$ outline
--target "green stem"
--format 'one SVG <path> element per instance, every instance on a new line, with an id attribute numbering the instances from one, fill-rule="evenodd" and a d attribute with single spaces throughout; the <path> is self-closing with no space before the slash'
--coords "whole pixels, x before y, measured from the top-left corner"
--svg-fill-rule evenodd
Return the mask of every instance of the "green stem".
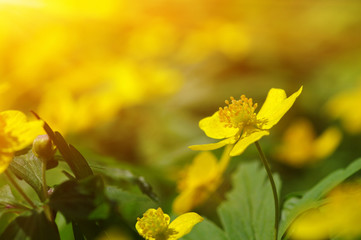
<path id="1" fill-rule="evenodd" d="M 48 197 L 48 192 L 46 180 L 46 159 L 41 159 L 42 161 L 42 180 L 43 190 L 44 200 L 45 202 Z"/>
<path id="2" fill-rule="evenodd" d="M 22 196 L 31 206 L 33 208 L 37 208 L 36 206 L 26 194 L 23 190 L 18 184 L 16 181 L 8 171 L 7 169 L 5 172 L 4 172 L 7 177 L 11 183 L 17 190 Z"/>
<path id="3" fill-rule="evenodd" d="M 255 144 L 259 153 L 260 157 L 265 168 L 267 172 L 268 177 L 271 184 L 274 199 L 275 211 L 275 240 L 277 240 L 278 236 L 278 232 L 280 215 L 279 202 L 278 197 L 277 190 L 274 179 L 273 178 L 270 166 L 259 144 L 257 140 L 255 143 Z"/>
<path id="4" fill-rule="evenodd" d="M 46 158 L 41 158 L 42 162 L 42 177 L 43 189 L 44 201 L 46 204 L 46 200 L 48 199 L 48 187 L 46 182 L 46 178 L 47 160 Z M 49 221 L 52 222 L 54 221 L 53 216 L 53 215 L 49 206 L 50 205 L 44 204 L 44 212 Z"/>

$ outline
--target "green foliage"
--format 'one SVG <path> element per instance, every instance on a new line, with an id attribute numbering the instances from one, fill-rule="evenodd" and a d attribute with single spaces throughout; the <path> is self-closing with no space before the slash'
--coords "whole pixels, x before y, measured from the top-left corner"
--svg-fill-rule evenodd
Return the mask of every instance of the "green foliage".
<path id="1" fill-rule="evenodd" d="M 76 148 L 66 142 L 63 136 L 58 132 L 54 132 L 49 125 L 45 122 L 44 123 L 44 129 L 59 151 L 67 163 L 77 179 L 81 179 L 93 175 L 93 173 L 89 165 L 86 160 Z M 37 114 L 33 112 L 34 115 L 39 119 L 41 119 Z"/>
<path id="2" fill-rule="evenodd" d="M 108 186 L 105 190 L 106 196 L 111 200 L 116 203 L 117 209 L 124 219 L 128 222 L 134 222 L 136 216 L 141 216 L 147 209 L 152 208 L 156 208 L 157 206 L 155 202 L 150 199 L 150 198 L 143 194 L 135 193 L 123 190 L 117 187 L 113 186 Z"/>
<path id="3" fill-rule="evenodd" d="M 9 239 L 18 240 L 50 240 L 48 239 L 56 240 L 60 239 L 57 227 L 54 223 L 49 221 L 45 216 L 44 212 L 40 211 L 32 210 L 34 211 L 27 212 L 22 215 L 18 216 L 15 220 L 11 222 L 5 230 L 0 237 L 0 240 L 11 240 Z"/>
<path id="4" fill-rule="evenodd" d="M 38 196 L 43 202 L 44 200 L 42 178 L 41 170 L 42 168 L 42 164 L 41 160 L 34 155 L 31 149 L 26 154 L 14 157 L 14 158 L 9 167 L 10 169 L 18 178 L 22 179 L 26 182 L 34 189 Z"/>
<path id="5" fill-rule="evenodd" d="M 107 203 L 104 193 L 104 184 L 100 176 L 92 176 L 90 177 L 79 181 L 75 180 L 70 180 L 63 183 L 55 188 L 54 192 L 51 196 L 49 202 L 49 206 L 53 209 L 62 213 L 68 221 L 77 221 L 91 219 L 103 219 L 108 217 L 109 213 L 110 207 Z"/>
<path id="6" fill-rule="evenodd" d="M 154 202 L 157 198 L 151 187 L 143 177 L 133 175 L 130 171 L 103 167 L 103 175 L 110 183 L 118 184 L 120 179 L 133 187 L 125 191 L 118 186 L 107 185 L 100 175 L 94 175 L 87 161 L 76 148 L 67 143 L 60 133 L 54 131 L 45 123 L 44 128 L 62 156 L 50 159 L 49 168 L 57 166 L 58 160 L 65 160 L 75 177 L 68 173 L 63 171 L 70 179 L 53 187 L 53 191 L 48 198 L 43 190 L 48 191 L 48 186 L 44 186 L 42 175 L 43 166 L 42 160 L 35 156 L 31 150 L 14 158 L 9 168 L 18 178 L 23 180 L 33 188 L 39 197 L 42 203 L 37 203 L 38 207 L 30 209 L 17 200 L 13 195 L 8 185 L 3 186 L 0 190 L 0 218 L 1 224 L 0 239 L 30 239 L 35 240 L 60 239 L 55 219 L 56 215 L 61 213 L 65 218 L 67 222 L 71 222 L 74 238 L 92 240 L 101 234 L 115 223 L 122 228 L 134 229 L 134 224 L 137 217 L 150 207 L 155 207 Z"/>
<path id="7" fill-rule="evenodd" d="M 203 223 L 199 224 L 185 239 L 226 239 L 230 240 L 249 239 L 261 240 L 268 239 L 273 239 L 274 235 L 274 209 L 272 189 L 267 179 L 267 175 L 265 169 L 261 168 L 258 161 L 241 164 L 233 176 L 233 190 L 227 194 L 227 200 L 220 205 L 218 209 L 218 213 L 220 217 L 224 231 L 223 231 L 213 223 L 207 220 Z M 281 183 L 277 175 L 275 178 L 277 188 L 280 189 Z"/>
<path id="8" fill-rule="evenodd" d="M 201 223 L 196 225 L 192 230 L 191 233 L 183 237 L 182 239 L 187 240 L 210 240 L 208 239 L 217 240 L 225 240 L 229 239 L 226 236 L 225 232 L 216 225 L 211 221 L 207 219 L 204 219 Z"/>
<path id="9" fill-rule="evenodd" d="M 12 193 L 9 185 L 5 185 L 0 188 L 0 208 L 3 208 L 7 210 L 8 211 L 14 210 L 17 211 L 23 210 L 27 210 L 28 208 L 17 200 Z"/>
<path id="10" fill-rule="evenodd" d="M 280 226 L 280 231 L 279 240 L 284 235 L 290 225 L 299 215 L 308 210 L 317 206 L 323 202 L 318 201 L 327 194 L 331 190 L 335 187 L 360 170 L 361 170 L 361 159 L 358 159 L 353 162 L 345 169 L 340 169 L 332 173 L 322 180 L 315 186 L 304 194 L 301 198 L 293 197 L 289 199 L 285 202 L 284 207 L 282 214 L 282 220 Z"/>
<path id="11" fill-rule="evenodd" d="M 229 240 L 246 239 L 255 239 L 259 240 L 270 239 L 274 237 L 274 201 L 270 184 L 267 180 L 267 177 L 265 169 L 261 168 L 258 161 L 253 161 L 253 162 L 241 164 L 241 165 L 233 177 L 233 189 L 227 196 L 227 201 L 222 203 L 218 210 L 221 220 Z M 277 189 L 280 189 L 280 181 L 278 177 L 275 178 Z"/>

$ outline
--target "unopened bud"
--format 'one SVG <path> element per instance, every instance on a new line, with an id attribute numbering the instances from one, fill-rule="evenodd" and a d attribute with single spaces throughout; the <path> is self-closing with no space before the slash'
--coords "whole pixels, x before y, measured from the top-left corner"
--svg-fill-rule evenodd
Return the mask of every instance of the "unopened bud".
<path id="1" fill-rule="evenodd" d="M 37 157 L 45 159 L 49 159 L 53 157 L 55 153 L 56 149 L 52 141 L 49 137 L 49 136 L 45 134 L 46 135 L 41 135 L 37 136 L 33 142 L 33 146 L 32 148 L 33 152 Z"/>

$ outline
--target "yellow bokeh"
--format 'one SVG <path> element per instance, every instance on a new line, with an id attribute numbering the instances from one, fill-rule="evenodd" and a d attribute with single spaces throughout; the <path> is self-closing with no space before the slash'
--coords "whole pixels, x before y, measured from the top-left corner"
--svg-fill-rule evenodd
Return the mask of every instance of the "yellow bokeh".
<path id="1" fill-rule="evenodd" d="M 276 159 L 286 164 L 297 168 L 306 166 L 312 164 L 321 160 L 332 154 L 338 146 L 342 138 L 342 132 L 335 127 L 329 127 L 319 136 L 317 136 L 311 122 L 309 120 L 301 118 L 293 122 L 284 132 L 281 145 L 276 148 L 274 155 Z"/>

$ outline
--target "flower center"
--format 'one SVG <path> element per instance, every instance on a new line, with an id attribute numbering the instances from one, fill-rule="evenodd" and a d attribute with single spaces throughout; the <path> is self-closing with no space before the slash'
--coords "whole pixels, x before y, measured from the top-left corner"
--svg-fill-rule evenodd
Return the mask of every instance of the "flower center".
<path id="1" fill-rule="evenodd" d="M 166 214 L 164 214 L 161 208 L 156 209 L 158 210 L 152 209 L 151 209 L 144 213 L 142 218 L 138 218 L 137 221 L 138 221 L 138 225 L 142 230 L 142 234 L 145 239 L 167 239 L 169 233 L 168 228 L 168 224 L 170 220 L 169 216 Z"/>
<path id="2" fill-rule="evenodd" d="M 258 122 L 256 116 L 254 112 L 258 105 L 257 103 L 253 104 L 252 98 L 248 98 L 243 95 L 237 101 L 234 97 L 230 97 L 230 101 L 225 99 L 226 106 L 223 108 L 219 107 L 219 117 L 221 122 L 225 123 L 225 127 L 234 128 L 238 128 L 241 130 L 248 126 L 257 126 Z"/>

